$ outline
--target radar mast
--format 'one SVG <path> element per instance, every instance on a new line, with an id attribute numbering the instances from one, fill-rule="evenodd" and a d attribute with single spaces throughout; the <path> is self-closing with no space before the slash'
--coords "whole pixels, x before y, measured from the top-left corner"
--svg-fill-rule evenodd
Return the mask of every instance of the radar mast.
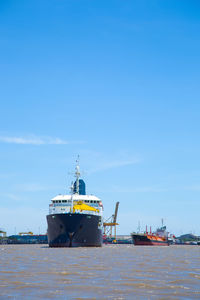
<path id="1" fill-rule="evenodd" d="M 81 174 L 80 173 L 79 158 L 79 154 L 76 161 L 76 166 L 75 171 L 76 169 L 75 173 L 76 181 L 76 194 L 79 194 L 79 179 Z"/>

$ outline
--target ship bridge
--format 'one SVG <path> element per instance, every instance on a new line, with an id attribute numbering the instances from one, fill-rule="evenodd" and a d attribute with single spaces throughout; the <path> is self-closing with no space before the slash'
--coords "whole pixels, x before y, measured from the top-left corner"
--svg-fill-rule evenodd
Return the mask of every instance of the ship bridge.
<path id="1" fill-rule="evenodd" d="M 74 212 L 74 210 L 78 213 L 86 213 L 102 215 L 103 208 L 101 200 L 97 197 L 93 195 L 85 195 L 73 194 L 71 195 L 58 195 L 55 197 L 51 199 L 51 203 L 49 206 L 49 214 L 63 213 L 67 213 Z M 77 204 L 80 205 L 80 203 L 87 205 L 87 209 L 83 211 L 82 209 L 79 211 Z M 90 207 L 92 208 L 90 210 L 89 206 Z"/>
<path id="2" fill-rule="evenodd" d="M 86 195 L 86 189 L 85 182 L 81 179 L 80 178 L 80 168 L 77 160 L 76 170 L 75 173 L 76 181 L 72 182 L 71 189 L 71 194 L 66 195 L 62 195 L 60 194 L 55 197 L 51 199 L 51 203 L 49 206 L 49 214 L 76 213 L 87 213 L 102 216 L 103 212 L 103 206 L 101 200 L 97 197 L 93 195 Z"/>

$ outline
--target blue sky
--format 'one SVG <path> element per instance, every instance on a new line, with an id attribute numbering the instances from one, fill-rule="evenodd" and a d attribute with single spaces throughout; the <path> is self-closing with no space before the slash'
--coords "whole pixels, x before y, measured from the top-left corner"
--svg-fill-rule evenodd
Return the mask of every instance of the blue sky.
<path id="1" fill-rule="evenodd" d="M 2 0 L 0 4 L 0 102 L 0 227 L 5 229 L 8 234 L 29 230 L 38 233 L 46 233 L 46 216 L 50 199 L 59 193 L 68 192 L 73 177 L 69 173 L 74 170 L 76 157 L 80 154 L 80 163 L 87 186 L 87 192 L 100 197 L 104 204 L 104 215 L 106 219 L 113 214 L 116 201 L 120 201 L 118 234 L 127 234 L 137 229 L 139 220 L 143 230 L 146 224 L 151 225 L 153 229 L 160 225 L 163 217 L 169 230 L 177 235 L 190 232 L 200 235 L 199 213 L 200 209 L 200 116 L 199 86 L 200 78 L 200 5 L 199 1 L 170 0 L 166 1 L 146 0 L 134 1 L 50 0 L 18 1 Z"/>

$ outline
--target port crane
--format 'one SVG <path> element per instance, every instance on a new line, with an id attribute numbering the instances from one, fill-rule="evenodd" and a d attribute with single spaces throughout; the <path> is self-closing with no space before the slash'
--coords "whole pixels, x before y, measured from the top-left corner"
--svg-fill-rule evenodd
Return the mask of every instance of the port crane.
<path id="1" fill-rule="evenodd" d="M 115 242 L 116 240 L 116 226 L 120 224 L 117 223 L 117 216 L 118 212 L 119 202 L 116 202 L 115 211 L 115 213 L 103 223 L 104 231 L 104 235 L 109 235 L 110 239 L 112 236 L 112 229 L 114 226 L 114 232 Z"/>

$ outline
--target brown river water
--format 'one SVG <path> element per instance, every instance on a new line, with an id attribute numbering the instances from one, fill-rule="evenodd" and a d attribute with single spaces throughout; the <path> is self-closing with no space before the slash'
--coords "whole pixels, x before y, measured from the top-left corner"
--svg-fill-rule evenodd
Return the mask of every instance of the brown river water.
<path id="1" fill-rule="evenodd" d="M 139 246 L 129 245 L 105 245 L 101 248 L 49 248 L 45 245 L 0 245 L 0 299 L 66 299 L 200 299 L 200 246 L 180 246 L 158 247 Z"/>

